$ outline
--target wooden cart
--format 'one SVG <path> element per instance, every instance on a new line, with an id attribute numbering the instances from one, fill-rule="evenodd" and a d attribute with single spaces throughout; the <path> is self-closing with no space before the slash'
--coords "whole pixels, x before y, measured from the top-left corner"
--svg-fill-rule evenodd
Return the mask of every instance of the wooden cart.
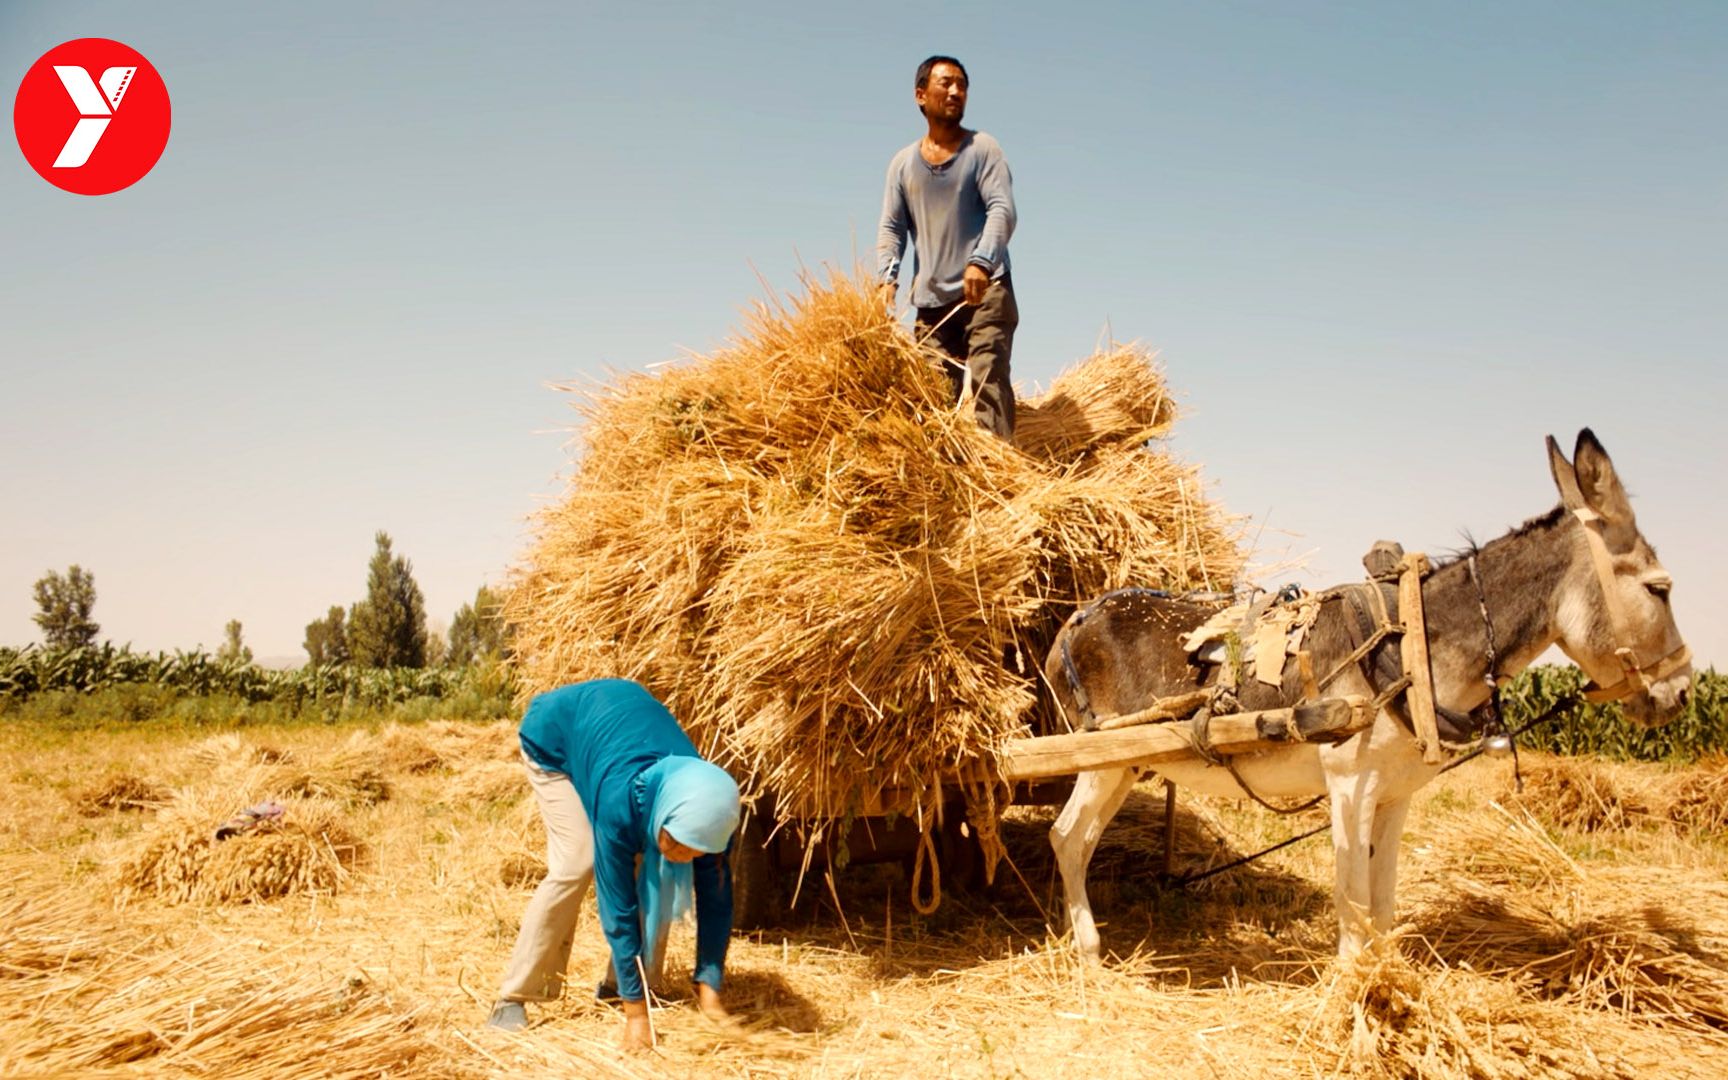
<path id="1" fill-rule="evenodd" d="M 1191 716 L 1203 702 L 1204 693 L 1161 700 L 1141 712 L 1104 719 L 1096 730 L 1011 740 L 999 757 L 997 775 L 1015 786 L 1015 804 L 1046 805 L 1065 801 L 1075 775 L 1089 770 L 1151 765 L 1161 762 L 1200 757 Z M 1211 717 L 1205 734 L 1211 755 L 1234 756 L 1303 743 L 1341 743 L 1373 723 L 1369 699 L 1353 695 L 1325 698 L 1289 707 Z M 768 925 L 783 911 L 785 879 L 810 864 L 808 851 L 784 830 L 776 836 L 761 812 L 747 822 L 734 853 L 735 924 L 743 929 Z M 918 827 L 903 815 L 895 819 L 887 808 L 906 805 L 905 792 L 882 788 L 870 794 L 843 839 L 850 861 L 876 861 L 910 857 L 924 839 Z M 936 854 L 950 880 L 965 878 L 978 861 L 977 845 L 960 831 L 961 813 L 951 813 L 936 840 Z M 960 793 L 968 778 L 958 768 L 945 777 L 944 789 Z"/>

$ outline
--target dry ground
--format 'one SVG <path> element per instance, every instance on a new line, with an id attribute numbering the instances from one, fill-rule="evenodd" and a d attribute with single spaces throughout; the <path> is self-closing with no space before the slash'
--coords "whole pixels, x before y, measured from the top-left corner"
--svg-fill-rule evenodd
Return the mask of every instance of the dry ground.
<path id="1" fill-rule="evenodd" d="M 1420 799 L 1405 840 L 1404 929 L 1391 947 L 1352 966 L 1331 963 L 1330 847 L 1316 838 L 1185 891 L 1160 889 L 1153 868 L 1164 799 L 1155 783 L 1142 784 L 1096 858 L 1093 895 L 1111 959 L 1100 969 L 1075 962 L 1062 939 L 1041 810 L 1015 810 L 1004 831 L 1017 868 L 986 893 L 949 892 L 935 917 L 914 916 L 902 867 L 864 867 L 805 882 L 822 904 L 787 928 L 737 937 L 727 987 L 739 1025 L 717 1028 L 680 1001 L 657 1012 L 660 1050 L 627 1058 L 613 1050 L 619 1015 L 573 992 L 515 1037 L 482 1026 L 537 867 L 539 826 L 513 756 L 513 728 L 433 725 L 368 733 L 298 730 L 204 739 L 139 732 L 79 736 L 0 731 L 0 1075 L 305 1076 L 1161 1076 L 1709 1077 L 1728 1075 L 1728 889 L 1721 763 L 1681 771 L 1525 758 L 1526 795 L 1513 795 L 1510 762 L 1479 760 L 1449 775 Z M 1195 869 L 1303 830 L 1318 819 L 1189 798 L 1178 813 L 1179 869 Z M 273 795 L 289 807 L 281 831 L 222 851 L 203 838 L 235 809 Z M 605 962 L 591 908 L 579 930 L 572 970 L 581 982 Z"/>

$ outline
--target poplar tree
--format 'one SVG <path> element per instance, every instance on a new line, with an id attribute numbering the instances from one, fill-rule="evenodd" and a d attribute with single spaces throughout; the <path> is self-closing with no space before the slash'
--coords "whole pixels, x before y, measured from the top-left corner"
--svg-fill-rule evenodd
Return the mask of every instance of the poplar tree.
<path id="1" fill-rule="evenodd" d="M 347 641 L 352 662 L 364 667 L 404 667 L 419 668 L 425 666 L 427 633 L 423 593 L 413 578 L 411 563 L 404 557 L 393 555 L 391 538 L 380 530 L 375 537 L 375 550 L 369 565 L 367 595 L 353 607 L 348 620 Z"/>
<path id="2" fill-rule="evenodd" d="M 252 663 L 253 653 L 249 646 L 244 645 L 242 636 L 243 628 L 240 620 L 235 619 L 228 622 L 224 630 L 224 642 L 217 652 L 216 657 L 219 661 L 236 661 L 244 663 Z"/>
<path id="3" fill-rule="evenodd" d="M 483 584 L 478 590 L 474 601 L 459 608 L 452 620 L 449 632 L 449 646 L 446 661 L 450 666 L 464 666 L 484 657 L 499 657 L 505 655 L 506 637 L 501 608 L 502 597 Z"/>
<path id="4" fill-rule="evenodd" d="M 310 664 L 314 666 L 346 663 L 350 657 L 347 640 L 346 609 L 340 605 L 332 605 L 324 618 L 315 620 L 306 626 L 303 646 L 307 652 Z"/>

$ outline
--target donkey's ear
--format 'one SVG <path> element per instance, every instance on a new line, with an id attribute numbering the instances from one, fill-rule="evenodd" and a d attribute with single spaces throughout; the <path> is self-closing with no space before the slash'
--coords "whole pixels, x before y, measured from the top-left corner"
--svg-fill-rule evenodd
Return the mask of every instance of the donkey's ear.
<path id="1" fill-rule="evenodd" d="M 1549 435 L 1546 439 L 1546 444 L 1551 472 L 1557 488 L 1560 494 L 1563 507 L 1570 512 L 1586 506 L 1573 465 L 1567 460 L 1553 436 Z"/>
<path id="2" fill-rule="evenodd" d="M 1628 497 L 1607 452 L 1590 429 L 1585 427 L 1579 434 L 1574 454 L 1574 464 L 1578 487 L 1588 505 L 1609 522 L 1619 524 L 1630 524 L 1635 520 Z"/>

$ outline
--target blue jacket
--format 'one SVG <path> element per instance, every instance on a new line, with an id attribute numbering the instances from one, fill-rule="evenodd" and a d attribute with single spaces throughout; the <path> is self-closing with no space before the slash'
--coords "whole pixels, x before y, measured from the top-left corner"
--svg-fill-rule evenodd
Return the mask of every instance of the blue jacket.
<path id="1" fill-rule="evenodd" d="M 641 1000 L 645 995 L 635 961 L 642 953 L 642 932 L 635 864 L 650 840 L 643 774 L 665 757 L 701 757 L 669 711 L 640 684 L 620 678 L 582 682 L 537 695 L 528 706 L 518 734 L 525 754 L 540 767 L 569 776 L 593 827 L 595 884 L 602 927 L 610 946 L 619 994 L 627 1000 Z M 732 883 L 727 853 L 700 856 L 693 863 L 697 939 L 696 980 L 720 990 L 733 916 Z"/>

